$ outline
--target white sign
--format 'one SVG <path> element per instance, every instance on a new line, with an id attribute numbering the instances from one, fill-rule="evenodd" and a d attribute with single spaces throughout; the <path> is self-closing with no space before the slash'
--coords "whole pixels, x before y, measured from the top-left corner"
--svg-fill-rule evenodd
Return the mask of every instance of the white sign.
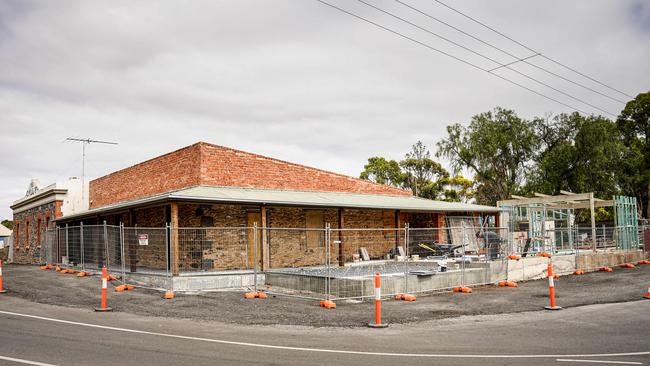
<path id="1" fill-rule="evenodd" d="M 148 234 L 139 234 L 138 237 L 138 241 L 139 245 L 144 246 L 148 245 Z"/>
<path id="2" fill-rule="evenodd" d="M 5 244 L 4 239 L 0 239 L 0 249 L 4 248 Z"/>

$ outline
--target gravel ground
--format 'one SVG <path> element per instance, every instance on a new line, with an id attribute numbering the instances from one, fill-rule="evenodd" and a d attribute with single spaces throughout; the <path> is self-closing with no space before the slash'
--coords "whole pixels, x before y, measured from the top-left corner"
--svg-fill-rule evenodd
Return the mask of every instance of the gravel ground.
<path id="1" fill-rule="evenodd" d="M 322 327 L 350 327 L 365 326 L 374 316 L 374 304 L 370 301 L 359 303 L 337 302 L 337 308 L 333 310 L 320 309 L 317 301 L 272 296 L 265 300 L 244 300 L 241 292 L 215 292 L 196 295 L 178 295 L 172 300 L 163 300 L 160 292 L 138 289 L 130 292 L 116 293 L 110 287 L 107 303 L 116 310 L 134 314 L 216 321 L 238 324 L 279 325 L 296 325 Z M 548 289 L 546 279 L 521 283 L 518 288 L 502 288 L 491 286 L 475 288 L 473 294 L 445 293 L 419 296 L 416 302 L 387 300 L 382 303 L 382 317 L 388 323 L 405 323 L 470 315 L 513 313 L 540 310 L 548 303 Z M 100 280 L 98 276 L 80 278 L 73 275 L 40 270 L 34 266 L 9 265 L 4 267 L 4 285 L 9 291 L 8 296 L 14 296 L 40 303 L 82 308 L 92 308 L 100 304 Z M 650 282 L 650 265 L 643 265 L 633 269 L 617 269 L 612 273 L 591 273 L 581 276 L 567 276 L 556 280 L 556 298 L 559 306 L 572 307 L 592 304 L 633 301 L 642 299 Z"/>

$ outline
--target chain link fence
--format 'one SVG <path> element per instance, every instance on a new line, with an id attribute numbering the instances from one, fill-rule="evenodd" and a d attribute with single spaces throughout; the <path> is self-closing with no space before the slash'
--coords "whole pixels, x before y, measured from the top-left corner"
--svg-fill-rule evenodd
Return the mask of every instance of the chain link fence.
<path id="1" fill-rule="evenodd" d="M 141 286 L 173 291 L 175 281 L 206 275 L 247 277 L 231 287 L 254 288 L 265 286 L 266 291 L 284 295 L 325 300 L 364 299 L 374 296 L 373 276 L 380 273 L 383 296 L 444 291 L 457 287 L 488 285 L 507 280 L 509 271 L 519 271 L 525 279 L 527 268 L 522 264 L 507 260 L 510 256 L 532 257 L 541 252 L 574 256 L 574 267 L 580 250 L 594 250 L 592 231 L 581 228 L 546 230 L 541 237 L 528 238 L 525 232 L 513 232 L 505 228 L 464 226 L 440 228 L 331 228 L 329 224 L 322 228 L 215 227 L 197 228 L 124 227 L 104 224 L 57 227 L 47 231 L 41 258 L 43 262 L 77 270 L 99 273 L 103 265 L 124 281 L 135 281 L 146 276 L 150 280 Z M 616 228 L 601 226 L 597 231 L 596 250 L 620 249 Z M 650 227 L 641 226 L 639 230 L 639 250 L 650 241 Z"/>

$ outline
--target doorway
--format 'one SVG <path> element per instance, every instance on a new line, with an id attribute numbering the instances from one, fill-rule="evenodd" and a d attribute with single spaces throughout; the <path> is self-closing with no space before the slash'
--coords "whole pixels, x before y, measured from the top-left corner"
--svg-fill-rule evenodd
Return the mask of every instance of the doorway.
<path id="1" fill-rule="evenodd" d="M 261 212 L 247 212 L 247 227 L 250 229 L 247 229 L 247 260 L 249 270 L 254 268 L 255 254 L 254 232 L 253 227 L 256 222 L 259 228 L 261 224 Z M 262 258 L 262 239 L 261 230 L 258 229 L 257 236 L 257 256 L 258 268 L 261 268 Z"/>

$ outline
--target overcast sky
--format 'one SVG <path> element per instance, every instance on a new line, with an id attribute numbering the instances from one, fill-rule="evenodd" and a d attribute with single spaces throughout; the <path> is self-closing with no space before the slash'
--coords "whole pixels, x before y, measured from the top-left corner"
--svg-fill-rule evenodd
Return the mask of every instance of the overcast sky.
<path id="1" fill-rule="evenodd" d="M 87 150 L 87 176 L 96 177 L 201 140 L 356 176 L 370 155 L 399 159 L 418 138 L 431 148 L 444 134 L 447 123 L 467 123 L 472 115 L 502 106 L 515 109 L 523 118 L 571 111 L 570 109 L 358 20 L 312 0 L 210 1 L 49 1 L 2 0 L 0 10 L 0 218 L 11 218 L 10 204 L 24 195 L 31 178 L 38 178 L 43 185 L 81 175 L 81 145 L 61 142 L 69 136 L 118 141 L 118 146 L 90 145 Z M 650 1 L 575 1 L 465 0 L 449 3 L 540 52 L 569 65 L 631 95 L 650 90 Z M 326 0 L 485 68 L 499 65 L 453 46 L 353 0 Z M 392 0 L 364 0 L 506 64 L 512 58 L 440 25 Z M 478 26 L 432 0 L 402 0 L 523 58 L 531 52 Z M 527 65 L 517 64 L 516 69 L 616 115 L 624 105 L 553 78 Z M 496 72 L 589 113 L 599 111 L 503 69 Z M 541 58 L 530 61 L 623 100 L 629 99 L 576 76 Z"/>

